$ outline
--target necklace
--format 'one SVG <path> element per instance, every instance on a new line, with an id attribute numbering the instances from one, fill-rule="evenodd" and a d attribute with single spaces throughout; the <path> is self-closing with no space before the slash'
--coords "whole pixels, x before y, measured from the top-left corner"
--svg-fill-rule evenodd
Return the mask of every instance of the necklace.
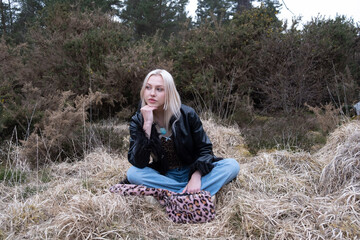
<path id="1" fill-rule="evenodd" d="M 160 128 L 160 133 L 163 135 L 165 135 L 167 132 L 165 128 Z"/>
<path id="2" fill-rule="evenodd" d="M 159 130 L 159 131 L 161 135 L 165 135 L 167 132 L 166 128 L 162 127 L 160 127 L 160 126 L 156 121 L 155 124 Z"/>

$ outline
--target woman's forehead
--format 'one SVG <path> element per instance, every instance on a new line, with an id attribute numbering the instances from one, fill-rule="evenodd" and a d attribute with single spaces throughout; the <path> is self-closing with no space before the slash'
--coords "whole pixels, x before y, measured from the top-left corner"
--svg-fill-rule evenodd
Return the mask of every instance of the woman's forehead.
<path id="1" fill-rule="evenodd" d="M 150 76 L 147 82 L 147 84 L 152 85 L 158 86 L 161 85 L 163 86 L 164 85 L 164 81 L 161 75 L 153 75 L 151 76 Z"/>

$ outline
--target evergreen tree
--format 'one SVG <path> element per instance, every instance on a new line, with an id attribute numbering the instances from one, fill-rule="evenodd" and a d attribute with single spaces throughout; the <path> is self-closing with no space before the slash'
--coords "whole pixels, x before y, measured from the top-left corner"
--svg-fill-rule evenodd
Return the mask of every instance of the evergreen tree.
<path id="1" fill-rule="evenodd" d="M 197 14 L 197 20 L 198 24 L 199 24 L 206 21 L 211 21 L 215 20 L 218 22 L 223 22 L 229 20 L 231 14 L 230 11 L 232 9 L 233 5 L 232 6 L 232 1 L 226 0 L 199 0 L 196 12 Z M 215 17 L 215 19 L 212 18 Z"/>
<path id="2" fill-rule="evenodd" d="M 259 1 L 261 2 L 269 9 L 270 9 L 274 16 L 277 14 L 282 6 L 282 4 L 280 4 L 278 0 L 263 0 Z"/>
<path id="3" fill-rule="evenodd" d="M 173 33 L 178 32 L 181 28 L 181 24 L 187 20 L 185 9 L 188 0 L 124 0 L 124 9 L 120 16 L 124 23 L 133 28 L 138 39 L 145 35 L 149 36 L 153 35 L 159 30 L 163 31 L 164 37 L 167 38 Z"/>
<path id="4" fill-rule="evenodd" d="M 116 0 L 75 0 L 77 1 L 69 0 L 44 0 L 47 7 L 51 6 L 54 4 L 58 4 L 71 5 L 72 8 L 77 8 L 83 11 L 88 10 L 93 11 L 91 10 L 96 10 L 100 9 L 103 13 L 108 13 L 112 11 L 118 11 L 118 9 L 122 7 L 122 3 L 120 1 Z"/>
<path id="5" fill-rule="evenodd" d="M 8 0 L 7 2 L 5 1 L 0 1 L 0 36 L 6 36 L 6 35 L 11 33 L 13 29 L 13 25 L 15 14 L 15 12 L 14 14 L 15 9 L 13 6 L 13 1 Z"/>
<path id="6" fill-rule="evenodd" d="M 196 11 L 197 15 L 197 20 L 198 24 L 205 21 L 211 21 L 215 20 L 219 23 L 220 22 L 226 22 L 230 20 L 234 14 L 239 13 L 245 10 L 252 9 L 252 4 L 251 4 L 253 0 L 198 0 L 198 6 Z"/>
<path id="7" fill-rule="evenodd" d="M 251 2 L 254 0 L 236 0 L 232 1 L 236 4 L 236 11 L 239 13 L 243 12 L 245 10 L 251 9 L 252 5 Z"/>
<path id="8" fill-rule="evenodd" d="M 16 42 L 20 42 L 24 41 L 24 36 L 27 31 L 29 26 L 32 26 L 35 21 L 41 22 L 43 17 L 47 15 L 55 5 L 60 5 L 69 11 L 76 9 L 80 9 L 82 11 L 90 10 L 90 11 L 99 9 L 103 12 L 113 12 L 119 11 L 118 9 L 122 7 L 121 3 L 117 0 L 75 0 L 77 1 L 69 0 L 16 0 L 12 1 L 13 5 L 10 5 L 10 0 L 9 0 L 10 12 L 9 11 L 10 16 L 12 15 L 10 24 L 13 30 L 12 37 Z M 16 9 L 12 6 L 17 6 L 20 8 Z"/>
<path id="9" fill-rule="evenodd" d="M 2 35 L 6 34 L 7 31 L 6 30 L 7 21 L 6 20 L 6 10 L 7 6 L 1 1 L 0 2 L 0 6 L 1 22 L 1 31 Z"/>

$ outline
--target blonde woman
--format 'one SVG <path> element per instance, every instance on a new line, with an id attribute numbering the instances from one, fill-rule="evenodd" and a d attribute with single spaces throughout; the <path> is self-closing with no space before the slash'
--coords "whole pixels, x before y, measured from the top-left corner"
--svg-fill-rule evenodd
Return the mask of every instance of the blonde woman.
<path id="1" fill-rule="evenodd" d="M 213 197 L 222 186 L 236 177 L 240 168 L 236 160 L 218 158 L 213 155 L 211 143 L 202 126 L 201 120 L 192 108 L 182 104 L 173 79 L 170 73 L 165 70 L 158 69 L 148 73 L 144 80 L 140 95 L 142 103 L 141 109 L 132 117 L 130 125 L 130 147 L 128 153 L 128 160 L 132 164 L 127 173 L 127 179 L 130 183 L 149 187 L 166 189 L 180 193 L 193 193 L 202 190 L 209 191 Z"/>

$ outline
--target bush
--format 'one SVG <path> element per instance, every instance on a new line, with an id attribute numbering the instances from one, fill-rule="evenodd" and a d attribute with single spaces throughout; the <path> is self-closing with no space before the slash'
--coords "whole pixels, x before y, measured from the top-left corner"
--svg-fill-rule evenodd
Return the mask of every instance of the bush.
<path id="1" fill-rule="evenodd" d="M 270 8 L 262 7 L 243 12 L 241 15 L 235 17 L 229 24 L 204 24 L 195 29 L 183 33 L 180 38 L 172 38 L 169 43 L 167 49 L 167 57 L 174 59 L 174 76 L 183 98 L 199 110 L 207 112 L 212 111 L 222 118 L 228 118 L 233 114 L 241 103 L 244 96 L 248 96 L 251 90 L 255 72 L 254 59 L 257 55 L 258 42 L 263 34 L 267 34 L 273 31 L 279 31 L 278 21 Z"/>
<path id="2" fill-rule="evenodd" d="M 90 92 L 90 94 L 85 96 L 79 96 L 73 97 L 73 93 L 69 91 L 62 93 L 56 97 L 58 104 L 57 108 L 51 111 L 47 111 L 44 118 L 42 120 L 36 127 L 27 140 L 23 142 L 23 149 L 22 156 L 33 166 L 42 165 L 54 161 L 62 161 L 82 156 L 88 150 L 89 144 L 86 133 L 84 130 L 88 116 L 87 110 L 93 106 L 91 105 L 101 104 L 101 102 L 106 96 L 98 92 L 94 93 Z"/>
<path id="3" fill-rule="evenodd" d="M 263 149 L 282 149 L 300 151 L 298 150 L 312 151 L 316 150 L 326 142 L 326 133 L 320 132 L 321 125 L 317 122 L 315 117 L 300 111 L 299 113 L 289 115 L 267 116 L 255 115 L 251 124 L 243 125 L 241 129 L 250 152 L 254 154 Z"/>

